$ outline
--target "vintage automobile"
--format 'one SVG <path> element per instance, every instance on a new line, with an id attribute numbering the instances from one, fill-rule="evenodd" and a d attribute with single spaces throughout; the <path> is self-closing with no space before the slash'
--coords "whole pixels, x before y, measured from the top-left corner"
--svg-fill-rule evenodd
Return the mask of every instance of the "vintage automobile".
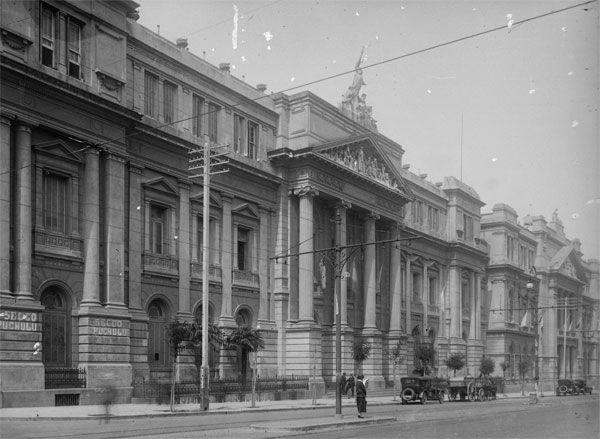
<path id="1" fill-rule="evenodd" d="M 573 380 L 573 385 L 576 386 L 580 394 L 584 394 L 589 393 L 587 394 L 592 394 L 592 387 L 588 386 L 586 381 L 581 379 L 575 379 L 577 380 Z"/>
<path id="2" fill-rule="evenodd" d="M 401 403 L 404 404 L 412 402 L 419 402 L 426 405 L 429 400 L 437 400 L 441 405 L 447 393 L 448 384 L 446 379 L 433 377 L 403 377 L 401 380 Z"/>
<path id="3" fill-rule="evenodd" d="M 573 395 L 578 395 L 580 392 L 578 386 L 572 380 L 566 379 L 559 379 L 556 389 L 556 396 Z"/>

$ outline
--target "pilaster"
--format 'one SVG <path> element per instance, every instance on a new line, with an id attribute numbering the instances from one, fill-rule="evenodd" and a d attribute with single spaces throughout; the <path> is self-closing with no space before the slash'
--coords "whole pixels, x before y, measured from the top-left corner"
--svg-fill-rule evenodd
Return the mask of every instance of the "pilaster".
<path id="1" fill-rule="evenodd" d="M 0 242 L 3 243 L 0 247 L 0 279 L 0 298 L 5 297 L 12 297 L 10 290 L 10 249 L 11 245 L 10 232 L 10 224 L 11 206 L 13 203 L 11 188 L 11 120 L 3 115 L 0 118 Z"/>
<path id="2" fill-rule="evenodd" d="M 100 195 L 99 172 L 99 149 L 90 145 L 85 151 L 85 168 L 83 186 L 83 190 L 84 194 L 82 203 L 83 219 L 84 276 L 83 287 L 83 298 L 81 304 L 84 307 L 100 305 L 100 274 L 99 270 L 100 238 Z"/>
<path id="3" fill-rule="evenodd" d="M 364 246 L 364 288 L 365 300 L 364 329 L 376 329 L 376 249 L 374 244 Z M 365 242 L 368 244 L 375 242 L 375 224 L 379 216 L 375 214 L 370 214 L 366 216 L 364 224 L 365 230 Z"/>

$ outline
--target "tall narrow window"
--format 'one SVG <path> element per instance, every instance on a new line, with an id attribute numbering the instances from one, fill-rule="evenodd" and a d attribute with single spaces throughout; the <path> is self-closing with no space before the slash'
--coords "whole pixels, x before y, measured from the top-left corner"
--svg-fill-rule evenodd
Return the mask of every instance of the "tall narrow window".
<path id="1" fill-rule="evenodd" d="M 176 96 L 177 90 L 176 85 L 170 83 L 165 81 L 163 85 L 163 101 L 164 123 L 171 123 L 175 121 Z"/>
<path id="2" fill-rule="evenodd" d="M 81 79 L 81 37 L 82 29 L 79 23 L 70 18 L 69 17 L 67 28 L 67 43 L 68 51 L 67 55 L 68 75 L 77 79 Z"/>
<path id="3" fill-rule="evenodd" d="M 208 107 L 208 132 L 211 143 L 218 143 L 218 119 L 220 108 L 218 105 L 210 103 Z"/>
<path id="4" fill-rule="evenodd" d="M 204 104 L 204 100 L 201 96 L 193 95 L 192 122 L 192 134 L 197 137 L 201 137 L 203 135 L 202 130 L 202 121 Z"/>
<path id="5" fill-rule="evenodd" d="M 421 274 L 419 273 L 413 272 L 412 276 L 413 298 L 413 303 L 422 303 L 421 292 L 422 287 L 421 284 Z"/>
<path id="6" fill-rule="evenodd" d="M 209 232 L 208 251 L 209 251 L 208 258 L 209 264 L 213 264 L 212 257 L 215 251 L 214 247 L 215 235 L 216 230 L 214 221 L 211 217 L 209 220 Z M 204 233 L 203 228 L 203 219 L 200 215 L 198 218 L 198 251 L 197 256 L 199 261 L 202 262 L 203 260 Z"/>
<path id="7" fill-rule="evenodd" d="M 243 271 L 249 269 L 247 261 L 249 250 L 249 231 L 244 229 L 238 229 L 237 248 L 237 261 L 238 269 Z"/>
<path id="8" fill-rule="evenodd" d="M 155 119 L 157 114 L 157 109 L 158 77 L 148 72 L 145 72 L 144 91 L 144 114 Z"/>
<path id="9" fill-rule="evenodd" d="M 166 228 L 167 209 L 162 207 L 153 205 L 150 209 L 150 249 L 152 253 L 163 254 L 165 253 L 164 239 Z"/>
<path id="10" fill-rule="evenodd" d="M 464 239 L 467 241 L 472 241 L 473 239 L 473 218 L 467 214 L 463 214 L 463 225 Z"/>
<path id="11" fill-rule="evenodd" d="M 247 156 L 252 159 L 257 159 L 258 134 L 258 126 L 254 123 L 248 121 L 248 149 Z"/>
<path id="12" fill-rule="evenodd" d="M 429 304 L 434 305 L 438 305 L 437 293 L 438 287 L 437 277 L 429 277 L 429 293 L 428 291 L 429 299 Z"/>
<path id="13" fill-rule="evenodd" d="M 44 226 L 46 230 L 63 234 L 67 234 L 68 204 L 68 178 L 52 173 L 46 173 L 44 176 L 44 204 L 43 208 L 44 216 Z"/>
<path id="14" fill-rule="evenodd" d="M 56 53 L 57 23 L 57 14 L 55 10 L 43 4 L 42 3 L 41 10 L 41 61 L 43 65 L 54 68 L 56 67 L 56 58 L 55 60 Z"/>
<path id="15" fill-rule="evenodd" d="M 245 128 L 245 119 L 238 115 L 234 115 L 234 152 L 239 153 L 244 153 L 245 148 L 246 144 L 246 136 L 244 126 Z"/>

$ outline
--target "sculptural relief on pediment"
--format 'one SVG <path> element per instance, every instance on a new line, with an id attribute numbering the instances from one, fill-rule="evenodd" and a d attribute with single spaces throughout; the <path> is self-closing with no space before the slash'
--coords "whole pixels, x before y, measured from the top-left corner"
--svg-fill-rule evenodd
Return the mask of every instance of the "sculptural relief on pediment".
<path id="1" fill-rule="evenodd" d="M 325 150 L 319 152 L 329 159 L 343 166 L 393 189 L 399 189 L 398 182 L 381 158 L 361 146 L 357 148 L 352 148 L 347 145 Z"/>

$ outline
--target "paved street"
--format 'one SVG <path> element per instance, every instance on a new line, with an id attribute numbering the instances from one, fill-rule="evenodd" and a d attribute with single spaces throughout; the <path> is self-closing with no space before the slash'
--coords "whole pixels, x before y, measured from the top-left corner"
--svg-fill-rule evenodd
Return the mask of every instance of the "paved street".
<path id="1" fill-rule="evenodd" d="M 483 403 L 466 402 L 420 405 L 400 405 L 387 398 L 387 402 L 374 400 L 370 406 L 367 420 L 358 420 L 351 406 L 344 407 L 344 418 L 336 418 L 333 406 L 316 408 L 304 407 L 281 410 L 249 410 L 166 416 L 111 417 L 109 422 L 97 415 L 79 419 L 72 418 L 28 419 L 6 418 L 2 420 L 1 437 L 18 439 L 61 438 L 66 439 L 84 437 L 88 439 L 123 438 L 158 438 L 175 439 L 198 438 L 275 438 L 297 436 L 312 438 L 345 438 L 354 437 L 385 438 L 407 437 L 414 438 L 595 438 L 600 432 L 598 414 L 600 409 L 598 394 L 590 396 L 574 397 L 544 397 L 538 405 L 529 405 L 527 398 L 506 398 Z"/>

